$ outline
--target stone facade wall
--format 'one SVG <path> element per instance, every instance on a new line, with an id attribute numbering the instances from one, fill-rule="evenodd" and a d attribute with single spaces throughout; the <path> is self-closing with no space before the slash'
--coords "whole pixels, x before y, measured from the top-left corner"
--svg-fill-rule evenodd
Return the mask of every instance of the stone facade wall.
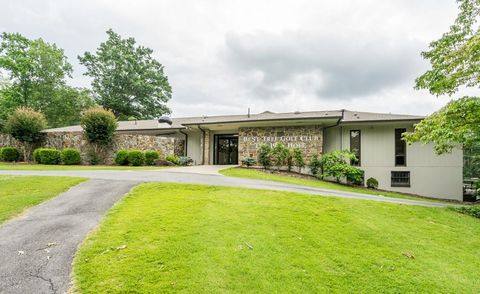
<path id="1" fill-rule="evenodd" d="M 114 154 L 119 150 L 124 149 L 157 150 L 162 158 L 169 154 L 183 155 L 183 150 L 184 140 L 176 138 L 154 136 L 142 135 L 116 134 L 113 143 L 107 150 L 105 157 L 105 163 L 109 164 L 113 163 Z M 61 149 L 70 148 L 80 150 L 84 163 L 87 163 L 87 155 L 92 146 L 88 143 L 82 133 L 67 133 L 59 132 L 57 133 L 46 133 L 45 137 L 40 147 Z M 0 134 L 0 147 L 7 146 L 20 147 L 21 145 L 14 139 L 7 135 Z M 182 146 L 181 153 L 177 153 L 179 150 L 178 146 Z"/>
<path id="2" fill-rule="evenodd" d="M 206 165 L 210 164 L 210 130 L 206 129 L 205 129 L 203 134 L 202 132 L 201 136 L 200 149 L 202 153 L 202 160 L 201 164 L 206 164 Z"/>
<path id="3" fill-rule="evenodd" d="M 179 156 L 186 156 L 185 151 L 185 140 L 179 139 L 175 139 L 174 144 L 174 154 L 178 155 Z"/>
<path id="4" fill-rule="evenodd" d="M 319 126 L 291 126 L 287 127 L 266 127 L 244 128 L 239 128 L 239 160 L 250 157 L 257 158 L 257 152 L 259 145 L 264 143 L 273 145 L 278 142 L 283 143 L 286 147 L 291 148 L 297 147 L 303 150 L 306 159 L 310 158 L 313 154 L 321 154 L 323 151 L 323 129 Z"/>

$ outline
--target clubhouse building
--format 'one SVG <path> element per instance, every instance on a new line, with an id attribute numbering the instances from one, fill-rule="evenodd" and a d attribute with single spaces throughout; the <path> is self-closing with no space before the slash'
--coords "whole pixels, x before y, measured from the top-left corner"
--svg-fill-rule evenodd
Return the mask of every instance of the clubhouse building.
<path id="1" fill-rule="evenodd" d="M 173 139 L 179 146 L 174 153 L 191 157 L 195 164 L 235 165 L 245 158 L 251 157 L 256 158 L 258 146 L 263 143 L 272 144 L 280 142 L 289 147 L 301 148 L 307 158 L 314 154 L 320 154 L 336 150 L 350 150 L 358 155 L 359 160 L 357 164 L 365 173 L 365 179 L 372 177 L 378 180 L 380 189 L 403 192 L 437 198 L 462 200 L 463 164 L 463 152 L 459 147 L 450 154 L 436 156 L 431 145 L 413 144 L 408 146 L 401 138 L 402 133 L 413 130 L 415 124 L 421 121 L 424 117 L 418 116 L 336 110 L 334 111 L 319 111 L 280 113 L 267 111 L 256 114 L 170 118 L 163 117 L 157 120 L 121 121 L 117 130 L 119 134 L 141 135 L 143 137 L 157 137 Z M 47 132 L 81 132 L 80 126 L 74 126 L 47 130 Z"/>

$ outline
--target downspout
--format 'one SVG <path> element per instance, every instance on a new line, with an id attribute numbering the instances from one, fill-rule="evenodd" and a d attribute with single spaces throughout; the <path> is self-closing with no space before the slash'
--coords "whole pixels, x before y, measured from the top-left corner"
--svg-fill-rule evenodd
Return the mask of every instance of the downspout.
<path id="1" fill-rule="evenodd" d="M 341 116 L 334 125 L 329 126 L 325 127 L 322 129 L 323 139 L 323 147 L 321 148 L 325 149 L 325 134 L 324 130 L 327 129 L 332 128 L 338 126 L 343 119 L 344 117 L 344 113 L 345 109 L 342 109 L 341 112 Z M 342 147 L 342 136 L 340 136 L 340 150 Z"/>
<path id="2" fill-rule="evenodd" d="M 205 163 L 205 134 L 206 134 L 204 129 L 201 128 L 200 125 L 197 125 L 198 129 L 200 129 L 202 132 L 202 165 L 206 164 Z"/>
<path id="3" fill-rule="evenodd" d="M 185 156 L 188 156 L 188 134 L 183 131 L 184 130 L 179 130 L 179 132 L 183 134 L 184 136 L 185 134 Z"/>

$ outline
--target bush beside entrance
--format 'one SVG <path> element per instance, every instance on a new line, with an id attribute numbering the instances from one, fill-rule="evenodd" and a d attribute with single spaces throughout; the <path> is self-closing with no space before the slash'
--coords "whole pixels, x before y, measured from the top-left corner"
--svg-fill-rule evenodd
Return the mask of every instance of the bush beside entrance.
<path id="1" fill-rule="evenodd" d="M 338 182 L 344 181 L 348 184 L 355 185 L 364 185 L 364 171 L 350 163 L 356 161 L 356 155 L 349 151 L 335 151 L 323 154 L 322 156 L 318 154 L 313 154 L 308 161 L 306 160 L 302 150 L 298 148 L 290 149 L 286 147 L 281 143 L 274 144 L 276 145 L 264 144 L 260 145 L 257 152 L 258 156 L 256 162 L 266 170 L 281 171 L 281 170 L 291 172 L 294 167 L 299 174 L 306 165 L 311 174 L 316 177 L 323 179 L 333 178 Z M 254 158 L 246 158 L 241 161 L 243 166 L 250 167 L 255 164 Z"/>

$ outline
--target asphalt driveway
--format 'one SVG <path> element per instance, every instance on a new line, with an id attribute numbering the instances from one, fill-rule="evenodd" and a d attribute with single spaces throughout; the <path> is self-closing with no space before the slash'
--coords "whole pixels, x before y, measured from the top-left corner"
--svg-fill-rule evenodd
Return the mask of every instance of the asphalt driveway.
<path id="1" fill-rule="evenodd" d="M 259 180 L 228 177 L 213 173 L 204 173 L 198 172 L 192 169 L 192 173 L 187 170 L 177 171 L 174 169 L 150 170 L 80 170 L 56 171 L 50 170 L 46 171 L 28 170 L 0 170 L 0 175 L 32 175 L 55 176 L 67 176 L 82 177 L 94 179 L 147 182 L 168 182 L 212 185 L 231 186 L 287 191 L 311 194 L 325 196 L 330 196 L 359 199 L 411 205 L 417 205 L 435 207 L 443 207 L 447 204 L 425 201 L 395 198 L 350 192 L 326 189 L 276 182 Z"/>
<path id="2" fill-rule="evenodd" d="M 0 293 L 37 293 L 65 293 L 70 287 L 71 264 L 77 248 L 88 232 L 94 228 L 108 209 L 138 182 L 94 179 L 78 185 L 50 200 L 30 209 L 22 216 L 12 220 L 0 226 Z"/>

